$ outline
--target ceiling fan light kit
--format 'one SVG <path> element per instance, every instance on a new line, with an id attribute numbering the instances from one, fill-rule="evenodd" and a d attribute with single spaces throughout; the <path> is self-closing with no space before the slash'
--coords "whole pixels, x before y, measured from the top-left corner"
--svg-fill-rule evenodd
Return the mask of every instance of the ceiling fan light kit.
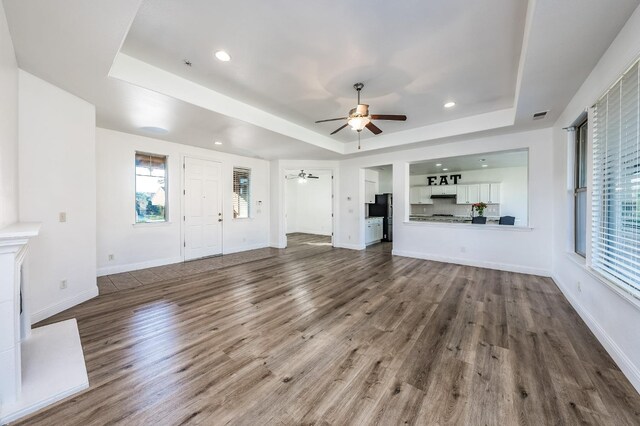
<path id="1" fill-rule="evenodd" d="M 358 133 L 358 149 L 360 149 L 360 133 L 365 127 L 375 135 L 382 133 L 382 130 L 373 124 L 372 120 L 406 121 L 406 115 L 373 115 L 369 113 L 369 105 L 360 103 L 360 93 L 364 86 L 364 83 L 357 83 L 353 86 L 357 93 L 357 106 L 351 109 L 347 117 L 343 117 L 316 121 L 316 123 L 347 120 L 347 123 L 330 133 L 332 135 L 349 126 Z"/>
<path id="2" fill-rule="evenodd" d="M 306 183 L 308 178 L 309 179 L 319 179 L 319 176 L 315 176 L 311 173 L 305 173 L 304 170 L 300 170 L 300 173 L 296 174 L 294 174 L 286 175 L 285 178 L 289 180 L 292 179 L 298 179 L 299 184 L 300 183 Z"/>

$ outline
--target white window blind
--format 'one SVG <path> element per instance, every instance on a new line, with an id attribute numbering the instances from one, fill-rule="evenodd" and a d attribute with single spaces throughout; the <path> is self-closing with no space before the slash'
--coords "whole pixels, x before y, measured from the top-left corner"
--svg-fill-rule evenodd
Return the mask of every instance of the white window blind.
<path id="1" fill-rule="evenodd" d="M 249 218 L 250 194 L 250 169 L 234 167 L 233 172 L 233 218 Z"/>
<path id="2" fill-rule="evenodd" d="M 640 115 L 640 81 L 639 65 L 637 61 L 600 99 L 594 107 L 593 134 L 593 181 L 592 204 L 592 242 L 591 267 L 635 296 L 640 298 L 640 159 L 639 155 Z"/>

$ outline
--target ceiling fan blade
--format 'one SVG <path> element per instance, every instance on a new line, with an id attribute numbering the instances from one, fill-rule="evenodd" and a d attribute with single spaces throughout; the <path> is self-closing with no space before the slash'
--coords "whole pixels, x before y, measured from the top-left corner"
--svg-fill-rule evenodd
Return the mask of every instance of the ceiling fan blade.
<path id="1" fill-rule="evenodd" d="M 349 117 L 340 117 L 342 118 L 337 118 L 321 120 L 314 122 L 317 123 L 327 122 L 334 121 L 345 120 Z"/>
<path id="2" fill-rule="evenodd" d="M 307 178 L 312 179 L 319 179 L 319 177 L 317 176 L 308 175 Z"/>
<path id="3" fill-rule="evenodd" d="M 348 122 L 347 124 L 345 124 L 337 129 L 331 133 L 329 134 L 332 135 L 338 132 L 348 126 Z"/>
<path id="4" fill-rule="evenodd" d="M 376 135 L 382 133 L 382 130 L 380 129 L 372 123 L 370 121 L 366 126 L 366 128 Z"/>
<path id="5" fill-rule="evenodd" d="M 377 115 L 373 114 L 375 115 L 371 115 L 371 119 L 376 120 L 383 120 L 402 121 L 406 121 L 407 118 L 406 115 Z"/>

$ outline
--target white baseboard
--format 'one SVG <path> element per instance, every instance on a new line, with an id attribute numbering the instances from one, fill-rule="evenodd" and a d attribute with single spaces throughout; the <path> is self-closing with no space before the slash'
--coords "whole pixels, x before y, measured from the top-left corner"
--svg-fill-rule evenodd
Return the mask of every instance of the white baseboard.
<path id="1" fill-rule="evenodd" d="M 567 288 L 555 273 L 552 278 L 558 287 L 572 306 L 576 311 L 606 350 L 629 380 L 636 390 L 640 393 L 640 366 L 634 364 L 633 362 L 613 340 L 609 336 L 604 329 L 596 320 L 576 299 L 572 297 L 571 292 L 567 291 Z"/>
<path id="2" fill-rule="evenodd" d="M 392 250 L 392 255 L 415 258 L 470 266 L 514 272 L 550 277 L 551 276 L 550 271 L 545 269 L 504 263 L 484 261 L 479 261 L 470 259 L 436 255 L 427 253 L 398 250 Z"/>
<path id="3" fill-rule="evenodd" d="M 223 254 L 229 254 L 241 252 L 251 250 L 266 248 L 270 246 L 268 243 L 258 243 L 260 244 L 246 245 L 241 246 L 228 249 L 223 249 Z"/>
<path id="4" fill-rule="evenodd" d="M 95 286 L 76 295 L 46 307 L 36 312 L 31 312 L 31 323 L 34 324 L 72 307 L 98 296 L 99 292 L 97 285 L 93 285 Z"/>
<path id="5" fill-rule="evenodd" d="M 270 247 L 278 249 L 285 249 L 286 247 L 286 245 L 278 243 L 272 243 L 268 246 Z"/>
<path id="6" fill-rule="evenodd" d="M 168 258 L 148 261 L 135 263 L 99 267 L 97 270 L 97 276 L 103 276 L 113 274 L 126 272 L 143 269 L 154 267 L 161 266 L 183 262 L 184 259 L 181 257 L 174 257 L 172 258 Z"/>
<path id="7" fill-rule="evenodd" d="M 363 250 L 367 247 L 365 245 L 355 244 L 348 244 L 340 243 L 336 242 L 335 244 L 334 242 L 334 247 L 338 248 L 342 248 L 354 250 Z"/>

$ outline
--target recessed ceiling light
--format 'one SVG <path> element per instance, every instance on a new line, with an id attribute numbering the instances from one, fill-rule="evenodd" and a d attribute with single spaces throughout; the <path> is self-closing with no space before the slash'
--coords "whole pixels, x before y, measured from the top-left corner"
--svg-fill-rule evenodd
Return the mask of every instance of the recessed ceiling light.
<path id="1" fill-rule="evenodd" d="M 439 167 L 443 165 L 440 163 L 438 163 L 437 162 L 436 167 Z"/>
<path id="2" fill-rule="evenodd" d="M 487 164 L 483 164 L 482 167 L 485 168 L 489 166 Z"/>
<path id="3" fill-rule="evenodd" d="M 220 141 L 215 141 L 214 144 L 217 145 L 222 145 L 222 142 Z"/>
<path id="4" fill-rule="evenodd" d="M 450 108 L 454 107 L 456 104 L 455 102 L 451 101 L 446 103 L 445 102 L 444 107 L 449 109 Z"/>
<path id="5" fill-rule="evenodd" d="M 230 56 L 227 52 L 223 50 L 218 50 L 220 51 L 215 52 L 215 57 L 221 61 L 226 62 L 230 61 L 231 57 Z"/>
<path id="6" fill-rule="evenodd" d="M 445 171 L 448 171 L 448 168 L 444 168 L 441 170 Z"/>
<path id="7" fill-rule="evenodd" d="M 167 129 L 155 126 L 145 126 L 138 129 L 141 130 L 141 131 L 157 135 L 164 135 L 170 132 Z"/>

